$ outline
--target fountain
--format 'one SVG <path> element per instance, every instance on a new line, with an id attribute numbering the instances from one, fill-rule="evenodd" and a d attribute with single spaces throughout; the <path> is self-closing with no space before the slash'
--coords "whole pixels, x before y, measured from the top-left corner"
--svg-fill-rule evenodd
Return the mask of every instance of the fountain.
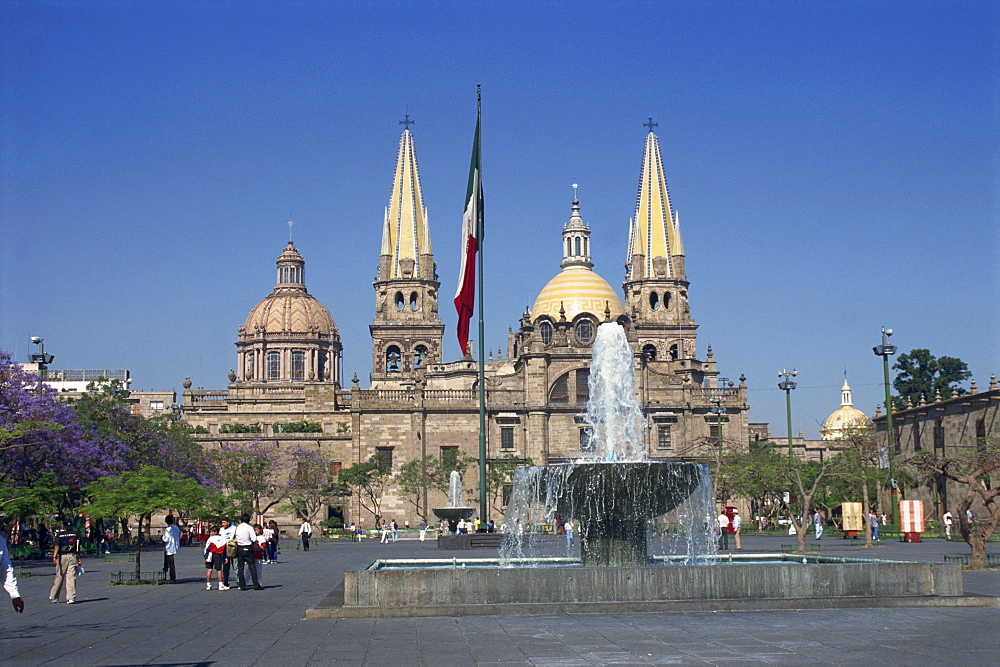
<path id="1" fill-rule="evenodd" d="M 714 503 L 707 467 L 698 464 L 647 460 L 642 443 L 643 417 L 635 397 L 632 351 L 619 324 L 607 323 L 600 325 L 594 347 L 587 415 L 592 452 L 577 461 L 518 469 L 506 519 L 511 538 L 501 550 L 501 559 L 456 559 L 383 560 L 344 573 L 344 604 L 307 610 L 307 618 L 540 614 L 569 612 L 614 613 L 625 611 L 716 611 L 752 609 L 971 605 L 963 593 L 960 567 L 955 564 L 900 562 L 794 555 L 729 556 L 721 564 L 712 537 Z M 581 558 L 537 558 L 524 556 L 529 525 L 557 514 L 580 521 Z M 667 513 L 682 526 L 683 554 L 651 557 L 647 550 L 648 522 Z M 450 506 L 461 503 L 460 492 L 449 496 Z M 474 508 L 452 507 L 433 512 L 467 511 Z"/>
<path id="2" fill-rule="evenodd" d="M 648 460 L 642 441 L 644 420 L 636 396 L 632 352 L 622 327 L 616 323 L 605 323 L 599 327 L 593 349 L 586 420 L 589 426 L 591 453 L 574 462 L 522 468 L 515 473 L 506 524 L 515 527 L 514 540 L 504 552 L 509 556 L 523 556 L 524 528 L 529 525 L 533 504 L 542 503 L 546 518 L 558 515 L 580 521 L 581 561 L 584 566 L 620 567 L 647 565 L 647 524 L 649 520 L 670 512 L 693 497 L 697 505 L 684 514 L 695 519 L 685 533 L 710 533 L 714 512 L 710 494 L 694 492 L 711 486 L 707 468 L 702 464 Z M 704 540 L 689 541 L 689 545 L 702 547 L 699 553 L 687 553 L 692 558 L 714 554 L 714 542 L 706 536 Z"/>
<path id="3" fill-rule="evenodd" d="M 477 509 L 461 505 L 463 486 L 460 472 L 452 470 L 450 474 L 449 482 L 448 507 L 432 509 L 433 514 L 440 520 L 448 522 L 450 535 L 439 539 L 439 548 L 461 548 L 466 545 L 460 543 L 450 544 L 456 540 L 450 540 L 451 537 L 456 537 L 457 525 L 460 520 L 466 520 L 474 518 L 477 514 Z"/>

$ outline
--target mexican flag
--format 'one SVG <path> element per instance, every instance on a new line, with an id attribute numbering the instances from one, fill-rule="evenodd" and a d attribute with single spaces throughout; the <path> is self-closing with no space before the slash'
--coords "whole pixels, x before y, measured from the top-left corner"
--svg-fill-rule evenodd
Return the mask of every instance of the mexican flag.
<path id="1" fill-rule="evenodd" d="M 476 287 L 476 256 L 480 248 L 483 236 L 483 195 L 481 179 L 480 138 L 481 111 L 477 109 L 477 119 L 463 221 L 461 242 L 462 246 L 461 263 L 457 289 L 454 301 L 458 316 L 457 331 L 458 341 L 464 355 L 471 352 L 468 348 L 469 324 L 474 310 Z"/>

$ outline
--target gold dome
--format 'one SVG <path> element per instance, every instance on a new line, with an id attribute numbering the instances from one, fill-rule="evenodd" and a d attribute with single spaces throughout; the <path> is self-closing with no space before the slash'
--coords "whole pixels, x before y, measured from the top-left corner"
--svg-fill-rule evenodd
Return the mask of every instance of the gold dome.
<path id="1" fill-rule="evenodd" d="M 820 429 L 821 439 L 826 440 L 835 440 L 842 437 L 851 429 L 867 428 L 872 426 L 872 421 L 865 413 L 853 407 L 850 388 L 846 380 L 842 388 L 842 402 L 841 407 L 830 415 Z"/>
<path id="2" fill-rule="evenodd" d="M 590 313 L 600 321 L 605 320 L 605 310 L 609 308 L 612 321 L 625 313 L 620 298 L 613 288 L 600 276 L 584 266 L 574 265 L 566 268 L 549 281 L 539 294 L 531 310 L 532 321 L 543 315 L 547 315 L 558 321 L 561 317 L 560 310 L 565 308 L 565 317 L 569 321 L 581 313 Z"/>

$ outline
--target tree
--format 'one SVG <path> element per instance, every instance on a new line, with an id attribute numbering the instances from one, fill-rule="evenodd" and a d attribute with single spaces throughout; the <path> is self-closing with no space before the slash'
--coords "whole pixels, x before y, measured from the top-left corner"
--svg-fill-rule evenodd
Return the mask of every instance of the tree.
<path id="1" fill-rule="evenodd" d="M 141 567 L 142 532 L 144 519 L 147 523 L 154 512 L 167 509 L 178 509 L 197 506 L 203 502 L 205 491 L 196 480 L 153 466 L 143 466 L 137 471 L 125 471 L 119 477 L 111 476 L 103 477 L 89 484 L 86 489 L 91 501 L 87 509 L 91 516 L 116 516 L 124 520 L 134 516 L 138 523 L 136 546 L 136 575 L 138 579 Z"/>
<path id="2" fill-rule="evenodd" d="M 883 451 L 873 429 L 869 428 L 848 429 L 840 439 L 841 452 L 835 459 L 842 473 L 841 479 L 847 482 L 861 497 L 863 506 L 862 511 L 866 547 L 872 547 L 872 531 L 869 520 L 871 509 L 870 485 L 879 488 L 887 479 L 886 468 L 881 468 Z"/>
<path id="3" fill-rule="evenodd" d="M 426 499 L 427 489 L 436 488 L 442 472 L 441 458 L 432 455 L 428 455 L 407 462 L 401 466 L 397 482 L 400 490 L 404 497 L 414 508 L 417 515 L 425 521 L 428 517 L 428 509 Z"/>
<path id="4" fill-rule="evenodd" d="M 82 498 L 82 490 L 89 483 L 100 476 L 120 471 L 126 464 L 126 449 L 119 441 L 96 437 L 80 425 L 72 408 L 58 399 L 55 391 L 45 384 L 39 385 L 38 376 L 12 363 L 9 354 L 0 351 L 0 503 L 20 501 L 32 495 L 46 495 L 44 489 L 58 489 L 61 494 L 58 506 L 69 514 Z"/>
<path id="5" fill-rule="evenodd" d="M 288 452 L 286 459 L 289 477 L 283 494 L 287 501 L 283 509 L 290 511 L 312 523 L 317 520 L 317 515 L 329 505 L 347 495 L 346 489 L 335 477 L 331 467 L 331 461 L 318 452 L 301 449 L 294 449 Z"/>
<path id="6" fill-rule="evenodd" d="M 501 510 L 505 508 L 502 496 L 505 489 L 509 489 L 512 485 L 514 473 L 520 467 L 535 465 L 530 458 L 521 459 L 510 453 L 505 453 L 502 457 L 491 459 L 488 465 L 486 482 L 487 496 L 490 500 L 490 505 L 497 510 Z"/>
<path id="7" fill-rule="evenodd" d="M 381 519 L 381 501 L 393 471 L 387 464 L 383 455 L 377 452 L 364 462 L 358 463 L 341 472 L 340 481 L 358 494 L 361 505 L 372 514 L 377 524 Z"/>
<path id="8" fill-rule="evenodd" d="M 971 569 L 983 569 L 986 564 L 986 543 L 1000 524 L 1000 507 L 996 501 L 1000 491 L 1000 443 L 995 439 L 983 439 L 977 444 L 963 448 L 955 448 L 955 453 L 948 456 L 940 456 L 928 451 L 919 452 L 905 462 L 926 476 L 940 475 L 964 487 L 965 492 L 957 507 L 957 515 L 961 535 L 970 547 L 971 551 L 969 564 Z M 967 513 L 977 496 L 981 501 L 989 516 L 980 519 L 974 526 L 969 523 Z"/>
<path id="9" fill-rule="evenodd" d="M 966 390 L 958 385 L 972 377 L 966 363 L 957 358 L 944 356 L 937 358 L 932 355 L 929 350 L 919 348 L 900 355 L 892 368 L 898 372 L 892 384 L 900 396 L 893 400 L 897 410 L 905 408 L 907 399 L 914 405 L 919 404 L 922 398 L 929 402 L 934 400 L 937 393 L 945 400 L 955 395 L 962 395 Z"/>
<path id="10" fill-rule="evenodd" d="M 262 514 L 283 500 L 285 487 L 278 482 L 278 475 L 282 467 L 281 456 L 276 450 L 263 444 L 259 439 L 247 444 L 237 443 L 222 443 L 219 449 L 211 453 L 215 466 L 215 477 L 225 489 L 232 493 L 244 494 L 257 514 Z"/>
<path id="11" fill-rule="evenodd" d="M 730 472 L 731 489 L 753 497 L 760 497 L 755 494 L 772 493 L 776 495 L 783 491 L 788 493 L 787 506 L 791 520 L 795 526 L 799 552 L 804 552 L 806 532 L 810 524 L 810 511 L 813 507 L 814 499 L 829 479 L 841 473 L 833 459 L 808 462 L 789 457 L 772 443 L 759 443 L 745 452 L 732 451 L 724 462 Z"/>

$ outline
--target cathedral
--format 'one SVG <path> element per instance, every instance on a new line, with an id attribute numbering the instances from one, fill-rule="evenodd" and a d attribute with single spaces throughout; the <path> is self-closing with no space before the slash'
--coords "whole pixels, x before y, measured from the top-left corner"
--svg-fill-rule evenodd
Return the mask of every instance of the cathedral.
<path id="1" fill-rule="evenodd" d="M 201 433 L 195 436 L 207 447 L 258 440 L 271 446 L 321 450 L 337 471 L 381 453 L 396 473 L 407 461 L 453 449 L 478 459 L 479 387 L 477 363 L 470 357 L 449 361 L 442 359 L 443 324 L 439 316 L 440 282 L 431 245 L 431 232 L 421 190 L 413 136 L 408 127 L 401 134 L 389 203 L 384 212 L 378 272 L 373 284 L 372 365 L 370 386 L 362 389 L 356 374 L 348 386 L 341 378 L 341 338 L 330 312 L 307 292 L 304 257 L 291 242 L 278 254 L 275 290 L 254 307 L 237 331 L 237 359 L 226 390 L 195 390 L 185 381 L 182 418 Z M 749 442 L 747 392 L 744 376 L 736 384 L 719 376 L 711 345 L 699 356 L 696 321 L 692 318 L 679 216 L 671 203 L 658 140 L 648 123 L 635 208 L 629 229 L 625 277 L 620 293 L 593 269 L 590 231 L 575 197 L 561 231 L 562 262 L 508 336 L 506 355 L 486 362 L 487 460 L 511 457 L 539 464 L 576 460 L 589 449 L 585 416 L 592 342 L 601 323 L 616 322 L 624 326 L 633 354 L 638 399 L 646 420 L 643 446 L 650 459 L 689 459 L 722 442 Z M 418 514 L 391 482 L 382 501 L 382 516 L 416 523 Z M 330 511 L 370 526 L 373 519 L 356 496 Z M 465 476 L 465 489 L 476 489 L 479 471 L 471 465 Z M 445 501 L 436 491 L 430 491 L 420 513 Z M 310 432 L 291 432 L 284 424 L 310 422 Z M 503 514 L 503 505 L 488 509 L 496 518 Z"/>

